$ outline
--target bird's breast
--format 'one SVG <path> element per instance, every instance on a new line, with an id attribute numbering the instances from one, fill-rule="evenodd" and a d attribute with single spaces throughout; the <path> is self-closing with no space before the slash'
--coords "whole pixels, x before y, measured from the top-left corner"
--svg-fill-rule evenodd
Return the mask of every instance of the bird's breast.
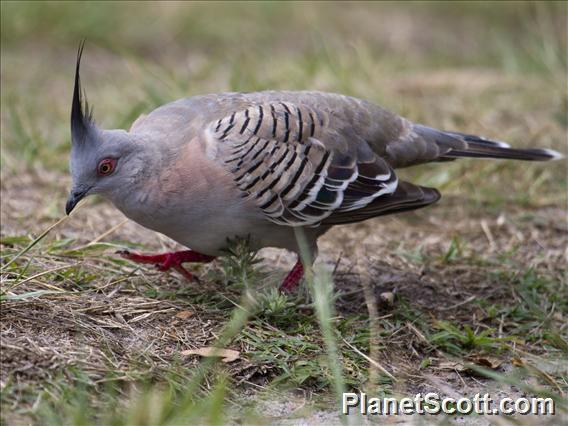
<path id="1" fill-rule="evenodd" d="M 121 191 L 120 197 L 110 197 L 114 205 L 132 220 L 147 228 L 159 232 L 192 249 L 205 254 L 218 255 L 227 245 L 227 238 L 252 234 L 265 220 L 261 212 L 234 183 L 231 176 L 208 159 L 202 156 L 197 143 L 183 149 L 173 162 L 158 173 L 126 191 Z"/>

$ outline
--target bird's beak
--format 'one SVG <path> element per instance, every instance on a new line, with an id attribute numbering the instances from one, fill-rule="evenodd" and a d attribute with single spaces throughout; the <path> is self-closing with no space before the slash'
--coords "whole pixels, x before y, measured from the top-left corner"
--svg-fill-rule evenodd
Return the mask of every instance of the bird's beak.
<path id="1" fill-rule="evenodd" d="M 69 215 L 75 207 L 87 194 L 90 188 L 88 189 L 72 189 L 67 200 L 65 208 L 66 214 Z"/>

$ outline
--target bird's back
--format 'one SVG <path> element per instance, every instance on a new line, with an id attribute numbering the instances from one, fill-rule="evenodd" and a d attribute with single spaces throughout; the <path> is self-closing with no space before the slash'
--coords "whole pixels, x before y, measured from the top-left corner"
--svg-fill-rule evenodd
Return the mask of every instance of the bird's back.
<path id="1" fill-rule="evenodd" d="M 262 91 L 246 93 L 229 92 L 225 93 L 201 95 L 182 99 L 163 105 L 135 122 L 131 129 L 132 132 L 156 133 L 167 134 L 189 132 L 193 133 L 203 131 L 207 124 L 255 105 L 285 103 L 307 107 L 318 113 L 322 121 L 329 130 L 335 134 L 328 140 L 322 140 L 323 144 L 336 142 L 340 139 L 342 144 L 354 146 L 363 142 L 368 144 L 376 154 L 388 156 L 387 145 L 401 137 L 409 128 L 409 122 L 393 113 L 373 103 L 352 97 L 331 93 L 315 91 Z"/>
<path id="2" fill-rule="evenodd" d="M 299 226 L 316 226 L 360 221 L 375 216 L 423 207 L 438 200 L 440 195 L 436 190 L 399 181 L 393 169 L 433 161 L 446 161 L 461 157 L 506 158 L 528 160 L 545 160 L 554 158 L 555 154 L 546 150 L 533 149 L 523 150 L 509 148 L 506 144 L 467 134 L 442 131 L 416 124 L 368 101 L 332 93 L 267 91 L 251 93 L 227 93 L 204 95 L 180 100 L 160 107 L 134 125 L 132 131 L 151 135 L 157 142 L 167 145 L 174 154 L 191 141 L 197 141 L 203 149 L 204 159 L 216 170 L 223 170 L 234 189 L 264 213 L 266 219 L 280 225 Z"/>

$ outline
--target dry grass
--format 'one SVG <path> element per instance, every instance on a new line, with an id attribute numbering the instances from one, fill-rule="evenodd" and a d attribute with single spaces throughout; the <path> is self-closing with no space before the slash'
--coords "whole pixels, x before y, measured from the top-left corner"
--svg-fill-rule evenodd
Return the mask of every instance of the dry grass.
<path id="1" fill-rule="evenodd" d="M 99 122 L 107 127 L 126 126 L 139 114 L 178 97 L 210 91 L 303 88 L 337 91 L 372 99 L 417 121 L 440 127 L 493 136 L 519 146 L 543 146 L 566 152 L 568 92 L 566 88 L 566 5 L 440 5 L 358 4 L 348 8 L 328 5 L 169 5 L 88 7 L 2 4 L 2 173 L 1 192 L 2 277 L 0 302 L 2 419 L 5 424 L 111 421 L 117 424 L 174 423 L 183 415 L 196 415 L 194 401 L 205 401 L 201 421 L 220 423 L 214 412 L 249 422 L 303 420 L 314 423 L 335 421 L 332 391 L 334 380 L 312 302 L 306 291 L 289 300 L 272 291 L 294 259 L 286 253 L 270 249 L 259 253 L 265 260 L 258 264 L 241 252 L 242 263 L 227 261 L 196 267 L 201 284 L 131 264 L 113 255 L 119 247 L 158 252 L 175 248 L 174 243 L 127 221 L 103 200 L 91 200 L 16 260 L 14 256 L 61 217 L 70 179 L 67 174 L 68 114 L 74 53 L 79 38 L 88 36 L 83 80 Z M 406 396 L 434 390 L 448 396 L 490 392 L 495 396 L 552 395 L 560 402 L 568 390 L 566 378 L 568 295 L 565 272 L 568 255 L 566 162 L 539 164 L 463 161 L 401 171 L 405 178 L 441 188 L 444 197 L 437 206 L 421 211 L 333 229 L 321 239 L 319 262 L 334 274 L 335 332 L 344 380 L 349 388 Z M 250 302 L 240 296 L 250 286 L 255 297 L 246 308 L 247 321 L 225 345 L 240 352 L 239 360 L 205 369 L 197 356 L 181 352 L 211 346 L 225 332 L 235 306 Z M 183 398 L 201 370 L 204 377 L 190 401 Z M 221 21 L 214 32 L 205 22 L 213 16 Z M 238 268 L 244 268 L 253 282 L 239 280 Z"/>

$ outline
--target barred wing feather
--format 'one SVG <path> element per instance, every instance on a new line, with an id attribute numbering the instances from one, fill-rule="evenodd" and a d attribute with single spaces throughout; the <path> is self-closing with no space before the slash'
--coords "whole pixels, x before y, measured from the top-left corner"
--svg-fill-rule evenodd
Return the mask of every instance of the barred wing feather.
<path id="1" fill-rule="evenodd" d="M 356 221 L 377 215 L 382 199 L 386 199 L 397 191 L 399 182 L 391 166 L 369 148 L 362 139 L 345 140 L 345 131 L 337 132 L 333 126 L 343 124 L 339 118 L 304 104 L 299 105 L 289 102 L 267 102 L 252 105 L 211 123 L 207 129 L 208 144 L 214 146 L 215 158 L 230 172 L 237 187 L 261 209 L 268 220 L 278 224 L 292 226 L 315 226 L 328 223 Z"/>

